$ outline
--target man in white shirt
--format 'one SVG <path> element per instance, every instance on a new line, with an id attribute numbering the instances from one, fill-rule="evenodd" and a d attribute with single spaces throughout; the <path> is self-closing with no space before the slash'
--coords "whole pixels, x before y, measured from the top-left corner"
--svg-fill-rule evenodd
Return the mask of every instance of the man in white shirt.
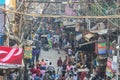
<path id="1" fill-rule="evenodd" d="M 69 48 L 68 51 L 68 56 L 71 56 L 73 52 L 72 49 Z"/>

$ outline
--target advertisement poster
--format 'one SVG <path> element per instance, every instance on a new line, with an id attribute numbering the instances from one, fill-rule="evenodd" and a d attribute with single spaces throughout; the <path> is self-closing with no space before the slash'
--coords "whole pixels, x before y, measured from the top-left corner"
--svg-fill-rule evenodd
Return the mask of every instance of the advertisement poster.
<path id="1" fill-rule="evenodd" d="M 113 76 L 112 63 L 112 59 L 108 58 L 107 60 L 106 73 L 107 76 L 112 78 Z"/>
<path id="2" fill-rule="evenodd" d="M 98 54 L 106 54 L 107 52 L 107 48 L 106 43 L 98 43 Z"/>
<path id="3" fill-rule="evenodd" d="M 112 43 L 110 41 L 110 46 L 108 50 L 107 48 L 107 44 L 104 42 L 98 42 L 100 43 L 96 44 L 97 48 L 95 48 L 99 50 L 97 50 L 98 52 L 96 53 L 101 54 L 106 54 L 107 52 L 111 54 L 112 54 L 113 48 Z"/>
<path id="4" fill-rule="evenodd" d="M 32 59 L 32 47 L 31 46 L 27 46 L 26 48 L 25 46 L 24 57 L 26 59 Z"/>
<path id="5" fill-rule="evenodd" d="M 24 49 L 19 48 L 15 48 L 3 46 L 0 46 L 0 67 L 6 68 L 4 67 L 11 68 L 15 68 L 19 66 L 21 66 L 22 62 L 23 50 Z"/>
<path id="6" fill-rule="evenodd" d="M 118 64 L 117 60 L 117 56 L 113 56 L 112 67 L 113 72 L 116 72 L 117 70 Z"/>

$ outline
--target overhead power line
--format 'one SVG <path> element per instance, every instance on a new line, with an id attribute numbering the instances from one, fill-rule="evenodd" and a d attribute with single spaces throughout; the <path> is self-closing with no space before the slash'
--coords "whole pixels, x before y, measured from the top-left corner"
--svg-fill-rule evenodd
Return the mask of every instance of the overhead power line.
<path id="1" fill-rule="evenodd" d="M 41 14 L 32 14 L 19 12 L 10 10 L 5 10 L 7 9 L 0 8 L 0 10 L 2 10 L 4 12 L 12 13 L 17 14 L 29 16 L 40 17 L 47 17 L 60 18 L 79 18 L 77 19 L 84 18 L 97 18 L 95 19 L 104 18 L 109 18 L 107 19 L 112 18 L 120 18 L 120 15 L 114 15 L 100 16 L 74 16 L 60 15 L 55 15 Z"/>
<path id="2" fill-rule="evenodd" d="M 98 2 L 97 0 L 94 0 L 96 4 L 97 7 L 99 7 L 97 8 L 101 10 L 103 15 L 105 15 L 103 11 L 102 10 L 102 9 L 107 10 L 101 6 Z M 110 19 L 108 17 L 108 21 L 112 23 L 114 25 L 118 27 L 119 27 L 119 25 L 115 23 Z"/>
<path id="3" fill-rule="evenodd" d="M 64 3 L 62 4 L 67 3 L 69 2 L 67 1 L 46 1 L 34 0 L 35 1 L 27 0 L 29 1 L 23 1 L 26 2 L 39 3 Z M 72 1 L 69 3 L 86 3 L 83 1 Z"/>

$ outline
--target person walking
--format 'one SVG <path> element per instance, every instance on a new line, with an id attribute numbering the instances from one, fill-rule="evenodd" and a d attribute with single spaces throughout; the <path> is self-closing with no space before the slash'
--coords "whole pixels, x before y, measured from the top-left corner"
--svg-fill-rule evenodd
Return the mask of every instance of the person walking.
<path id="1" fill-rule="evenodd" d="M 41 65 L 41 69 L 46 70 L 46 63 L 43 58 L 39 63 Z"/>
<path id="2" fill-rule="evenodd" d="M 72 56 L 73 52 L 71 48 L 68 48 L 68 55 L 69 57 Z"/>
<path id="3" fill-rule="evenodd" d="M 33 58 L 35 58 L 36 57 L 36 61 L 38 61 L 39 60 L 39 56 L 41 51 L 41 41 L 35 40 L 33 44 L 33 46 L 35 46 L 35 47 L 33 47 L 33 50 L 32 53 L 33 53 Z M 34 60 L 34 59 L 33 59 Z"/>
<path id="4" fill-rule="evenodd" d="M 73 80 L 78 80 L 77 74 L 74 74 L 73 76 Z"/>
<path id="5" fill-rule="evenodd" d="M 59 55 L 60 53 L 60 47 L 58 43 L 57 45 L 57 51 Z"/>
<path id="6" fill-rule="evenodd" d="M 60 56 L 57 62 L 57 66 L 59 66 L 57 67 L 62 66 L 63 62 Z"/>
<path id="7" fill-rule="evenodd" d="M 73 77 L 70 73 L 69 76 L 65 79 L 68 80 L 73 80 Z"/>

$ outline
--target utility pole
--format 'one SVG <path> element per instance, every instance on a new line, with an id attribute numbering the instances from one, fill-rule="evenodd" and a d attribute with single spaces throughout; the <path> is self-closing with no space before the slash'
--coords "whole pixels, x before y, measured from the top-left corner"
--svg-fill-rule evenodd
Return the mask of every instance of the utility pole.
<path id="1" fill-rule="evenodd" d="M 120 57 L 120 54 L 119 54 L 119 49 L 117 50 L 117 71 L 116 71 L 116 80 L 118 80 L 119 77 L 119 57 Z M 119 46 L 120 45 L 120 35 L 118 35 L 118 41 L 117 41 L 117 44 Z M 119 48 L 119 47 L 118 48 Z"/>
<path id="2" fill-rule="evenodd" d="M 119 63 L 120 59 L 119 61 L 120 53 L 118 48 L 117 53 L 117 69 L 116 76 L 116 80 L 120 79 L 119 78 Z M 118 26 L 118 34 L 117 39 L 118 37 L 117 41 L 118 39 L 117 44 L 119 46 L 120 46 L 120 40 L 119 29 L 120 29 L 119 26 Z M 117 9 L 119 7 L 119 0 L 117 0 L 117 4 L 116 2 L 117 5 Z M 117 10 L 117 14 L 119 14 L 119 11 Z M 118 25 L 119 25 L 119 18 L 118 20 Z M 119 47 L 119 48 L 120 48 L 120 47 Z"/>

